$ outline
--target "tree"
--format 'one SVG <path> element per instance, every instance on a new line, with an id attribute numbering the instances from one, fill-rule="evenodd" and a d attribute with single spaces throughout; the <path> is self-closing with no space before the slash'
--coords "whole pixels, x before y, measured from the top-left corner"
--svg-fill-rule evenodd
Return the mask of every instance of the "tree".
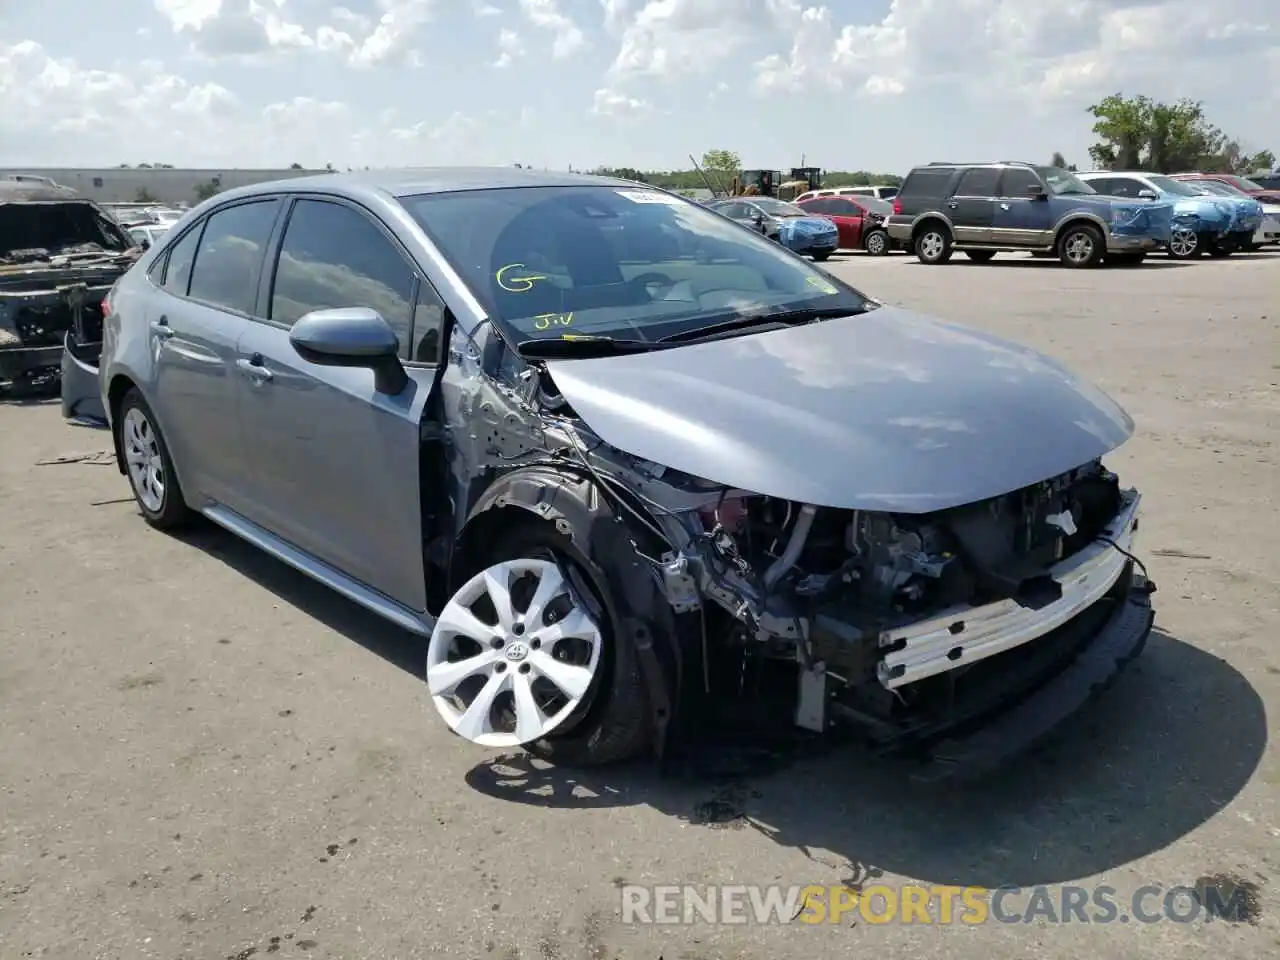
<path id="1" fill-rule="evenodd" d="M 737 152 L 721 149 L 709 150 L 703 154 L 701 164 L 704 170 L 716 172 L 727 180 L 739 175 L 741 171 L 741 160 Z"/>
<path id="2" fill-rule="evenodd" d="M 290 164 L 289 169 L 296 170 L 301 170 L 305 168 L 299 163 L 295 162 Z"/>
<path id="3" fill-rule="evenodd" d="M 611 177 L 643 183 L 649 183 L 647 176 L 636 169 L 627 167 L 615 168 L 602 167 L 593 172 L 597 175 Z"/>
<path id="4" fill-rule="evenodd" d="M 159 203 L 158 198 L 154 195 L 145 187 L 141 187 L 136 191 L 135 198 L 136 202 L 142 204 L 148 204 Z"/>
<path id="5" fill-rule="evenodd" d="M 211 181 L 196 185 L 194 189 L 194 194 L 197 201 L 202 202 L 216 195 L 219 191 L 218 185 Z"/>
<path id="6" fill-rule="evenodd" d="M 1063 169 L 1067 169 L 1068 165 L 1064 155 L 1060 151 L 1055 151 L 1053 154 L 1049 166 L 1056 167 Z"/>
<path id="7" fill-rule="evenodd" d="M 1137 169 L 1163 173 L 1200 169 L 1227 172 L 1240 172 L 1268 156 L 1267 150 L 1256 156 L 1246 155 L 1240 144 L 1208 121 L 1201 102 L 1184 99 L 1171 103 L 1156 101 L 1144 95 L 1129 97 L 1116 93 L 1105 98 L 1087 111 L 1096 119 L 1092 130 L 1099 141 L 1089 148 L 1090 155 L 1097 167 L 1109 169 Z"/>

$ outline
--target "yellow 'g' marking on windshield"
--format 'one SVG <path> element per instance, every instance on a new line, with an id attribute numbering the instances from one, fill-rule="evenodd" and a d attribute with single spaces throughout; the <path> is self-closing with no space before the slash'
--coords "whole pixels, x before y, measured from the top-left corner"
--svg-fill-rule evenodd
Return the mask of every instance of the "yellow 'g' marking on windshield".
<path id="1" fill-rule="evenodd" d="M 525 269 L 525 265 L 521 263 L 512 263 L 503 267 L 496 272 L 495 277 L 499 286 L 509 292 L 527 292 L 533 288 L 535 282 L 548 279 L 545 275 L 527 274 L 507 277 L 509 271 L 521 269 Z"/>
<path id="2" fill-rule="evenodd" d="M 835 286 L 819 277 L 813 276 L 806 278 L 808 283 L 824 293 L 833 295 L 839 292 Z"/>
<path id="3" fill-rule="evenodd" d="M 549 329 L 554 326 L 570 326 L 572 322 L 573 313 L 550 313 L 533 316 L 534 328 L 539 331 L 544 331 Z"/>

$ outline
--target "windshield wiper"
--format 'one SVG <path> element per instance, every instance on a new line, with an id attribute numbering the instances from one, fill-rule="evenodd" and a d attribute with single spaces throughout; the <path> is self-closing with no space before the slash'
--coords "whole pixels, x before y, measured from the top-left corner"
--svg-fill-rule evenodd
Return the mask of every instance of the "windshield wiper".
<path id="1" fill-rule="evenodd" d="M 535 338 L 520 342 L 515 349 L 524 358 L 573 358 L 644 352 L 661 348 L 658 343 L 632 339 L 619 339 L 604 335 L 568 335 L 558 338 Z"/>
<path id="2" fill-rule="evenodd" d="M 695 340 L 729 331 L 742 330 L 760 326 L 787 325 L 801 325 L 817 320 L 841 318 L 866 313 L 866 308 L 856 307 L 852 308 L 808 308 L 769 313 L 738 315 L 730 319 L 687 330 L 661 338 L 658 343 L 668 343 Z"/>

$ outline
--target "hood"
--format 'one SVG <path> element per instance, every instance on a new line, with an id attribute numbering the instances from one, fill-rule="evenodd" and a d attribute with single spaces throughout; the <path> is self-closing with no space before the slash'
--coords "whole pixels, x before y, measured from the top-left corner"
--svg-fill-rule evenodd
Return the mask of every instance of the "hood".
<path id="1" fill-rule="evenodd" d="M 622 451 L 707 480 L 769 496 L 835 508 L 921 513 L 962 505 L 1006 493 L 1080 466 L 1120 446 L 1133 432 L 1133 421 L 1111 399 L 1048 357 L 975 331 L 885 305 L 862 315 L 641 354 L 547 362 L 547 369 L 565 399 L 601 440 Z"/>
<path id="2" fill-rule="evenodd" d="M 820 233 L 830 231 L 833 227 L 833 221 L 824 216 L 813 215 L 797 216 L 777 217 L 779 223 L 799 232 L 804 233 Z"/>
<path id="3" fill-rule="evenodd" d="M 1233 206 L 1223 198 L 1217 198 L 1206 196 L 1197 196 L 1193 197 L 1178 197 L 1173 200 L 1176 215 L 1185 215 L 1189 214 L 1208 219 L 1219 219 L 1232 217 L 1234 210 Z"/>

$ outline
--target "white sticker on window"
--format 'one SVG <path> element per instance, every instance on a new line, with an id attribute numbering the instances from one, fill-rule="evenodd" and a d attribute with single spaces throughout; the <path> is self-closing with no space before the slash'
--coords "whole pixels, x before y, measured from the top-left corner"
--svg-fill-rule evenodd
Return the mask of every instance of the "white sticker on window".
<path id="1" fill-rule="evenodd" d="M 663 193 L 653 191 L 633 190 L 617 190 L 618 194 L 636 203 L 641 203 L 675 205 L 680 205 L 684 202 L 677 197 Z"/>

